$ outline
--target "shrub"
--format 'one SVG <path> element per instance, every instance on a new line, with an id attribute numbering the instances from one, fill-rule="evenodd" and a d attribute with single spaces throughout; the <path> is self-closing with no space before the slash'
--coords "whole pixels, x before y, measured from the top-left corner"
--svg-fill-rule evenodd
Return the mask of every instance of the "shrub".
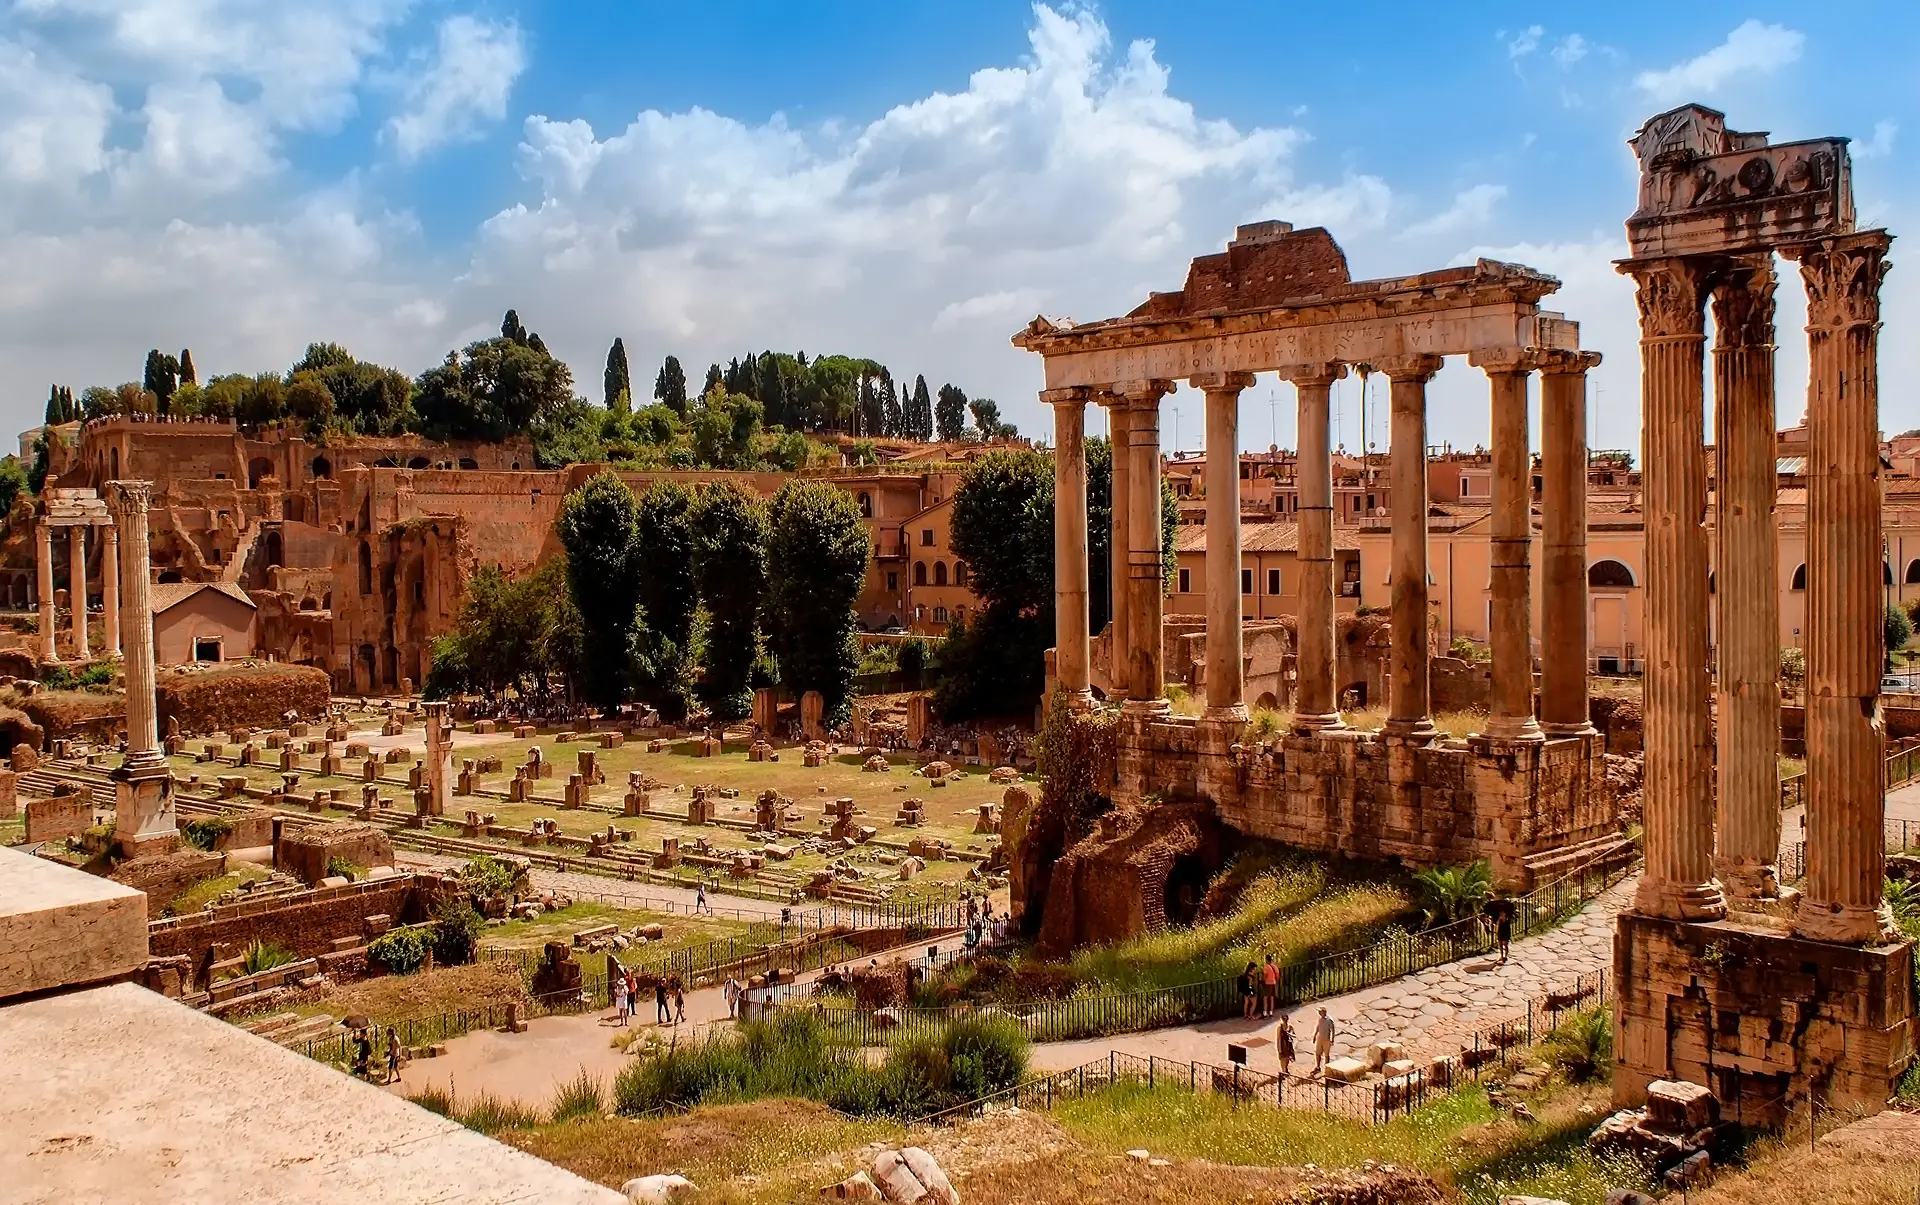
<path id="1" fill-rule="evenodd" d="M 457 1119 L 468 1128 L 483 1134 L 492 1135 L 511 1129 L 529 1129 L 539 1125 L 542 1121 L 534 1110 L 516 1101 L 498 1098 L 484 1092 L 472 1105 L 460 1112 Z"/>
<path id="2" fill-rule="evenodd" d="M 213 851 L 219 840 L 231 834 L 233 827 L 231 821 L 221 817 L 206 817 L 189 820 L 182 828 L 182 837 L 189 846 L 206 851 Z"/>
<path id="3" fill-rule="evenodd" d="M 393 974 L 411 974 L 423 965 L 431 944 L 430 934 L 418 928 L 402 928 L 390 930 L 373 941 L 368 947 L 368 958 Z"/>
<path id="4" fill-rule="evenodd" d="M 973 1014 L 954 1018 L 945 1029 L 944 1040 L 954 1071 L 953 1089 L 964 1099 L 971 1099 L 1010 1087 L 1019 1082 L 1026 1073 L 1030 1048 L 1030 1039 L 1018 1023 L 1007 1016 Z"/>
<path id="5" fill-rule="evenodd" d="M 903 642 L 899 647 L 898 656 L 898 670 L 904 674 L 910 675 L 917 680 L 924 671 L 928 662 L 928 645 L 924 640 L 914 639 Z"/>
<path id="6" fill-rule="evenodd" d="M 551 1107 L 550 1121 L 560 1123 L 582 1117 L 598 1116 L 604 1110 L 604 1095 L 601 1082 L 589 1074 L 583 1067 L 572 1081 L 562 1084 L 556 1093 Z"/>
<path id="7" fill-rule="evenodd" d="M 1465 867 L 1436 867 L 1420 870 L 1413 877 L 1420 896 L 1420 905 L 1430 924 L 1447 923 L 1475 913 L 1491 894 L 1492 884 L 1489 864 L 1483 859 Z"/>
<path id="8" fill-rule="evenodd" d="M 1612 1062 L 1613 1026 L 1610 1010 L 1605 1007 L 1595 1007 L 1577 1011 L 1562 1020 L 1545 1043 L 1545 1052 L 1550 1062 L 1564 1070 L 1571 1082 L 1580 1083 L 1596 1079 L 1609 1071 Z"/>
<path id="9" fill-rule="evenodd" d="M 431 946 L 437 964 L 449 966 L 462 965 L 473 959 L 484 921 L 464 894 L 448 894 L 441 897 L 436 904 L 431 930 Z"/>
<path id="10" fill-rule="evenodd" d="M 458 873 L 459 880 L 478 907 L 494 897 L 513 898 L 530 889 L 530 876 L 527 864 L 514 860 L 484 855 L 471 859 Z"/>
<path id="11" fill-rule="evenodd" d="M 295 961 L 294 953 L 280 946 L 255 939 L 249 945 L 244 956 L 243 965 L 244 973 L 250 975 L 266 971 Z"/>
<path id="12" fill-rule="evenodd" d="M 367 868 L 336 855 L 329 858 L 326 870 L 327 877 L 343 877 L 352 882 L 358 882 L 366 876 Z"/>

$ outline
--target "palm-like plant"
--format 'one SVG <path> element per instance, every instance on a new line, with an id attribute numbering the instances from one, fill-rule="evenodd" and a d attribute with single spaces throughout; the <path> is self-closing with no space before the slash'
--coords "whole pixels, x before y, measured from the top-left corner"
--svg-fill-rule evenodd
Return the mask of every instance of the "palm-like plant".
<path id="1" fill-rule="evenodd" d="M 243 973 L 250 975 L 273 969 L 294 961 L 293 953 L 279 946 L 265 943 L 256 938 L 249 945 L 243 957 Z"/>
<path id="2" fill-rule="evenodd" d="M 1895 920 L 1903 930 L 1910 931 L 1920 926 L 1920 882 L 1906 879 L 1886 879 L 1883 884 L 1883 897 Z"/>
<path id="3" fill-rule="evenodd" d="M 1612 1063 L 1613 1025 L 1610 1011 L 1603 1006 L 1576 1011 L 1566 1018 L 1553 1032 L 1546 1044 L 1546 1054 L 1553 1063 L 1564 1070 L 1573 1083 L 1582 1083 L 1606 1074 Z"/>
<path id="4" fill-rule="evenodd" d="M 1414 881 L 1420 895 L 1420 905 L 1430 925 L 1452 922 L 1477 912 L 1491 895 L 1492 879 L 1488 861 L 1481 860 L 1464 867 L 1438 867 L 1423 869 L 1415 874 Z"/>

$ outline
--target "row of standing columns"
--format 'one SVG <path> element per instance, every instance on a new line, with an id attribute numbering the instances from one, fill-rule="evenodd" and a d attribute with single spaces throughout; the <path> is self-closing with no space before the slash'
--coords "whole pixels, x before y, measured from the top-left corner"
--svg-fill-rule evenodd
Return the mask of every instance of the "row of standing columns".
<path id="1" fill-rule="evenodd" d="M 1646 867 L 1634 904 L 1640 913 L 1678 920 L 1715 920 L 1725 915 L 1729 901 L 1759 901 L 1779 894 L 1774 865 L 1780 840 L 1778 768 L 1776 473 L 1774 461 L 1774 277 L 1771 256 L 1683 256 L 1622 263 L 1636 282 L 1641 324 L 1646 555 L 1645 795 Z M 1878 296 L 1890 237 L 1878 230 L 1782 251 L 1798 263 L 1808 296 L 1809 368 L 1806 879 L 1794 926 L 1803 937 L 1853 943 L 1880 939 L 1884 848 L 1884 727 L 1879 708 L 1882 549 L 1877 381 Z M 1710 579 L 1706 528 L 1708 470 L 1704 436 L 1705 306 L 1711 301 L 1715 318 L 1715 574 Z M 1709 606 L 1717 610 L 1718 681 L 1709 682 Z"/>
<path id="2" fill-rule="evenodd" d="M 117 525 L 100 525 L 101 592 L 103 607 L 103 655 L 116 658 L 122 655 L 122 634 L 120 629 L 119 542 Z M 36 526 L 36 579 L 41 660 L 57 660 L 55 594 L 52 550 L 55 525 L 42 519 Z M 91 523 L 66 524 L 69 535 L 69 592 L 74 655 L 77 660 L 86 661 L 92 656 L 87 627 L 87 574 L 86 533 Z"/>
<path id="3" fill-rule="evenodd" d="M 1587 714 L 1585 375 L 1600 359 L 1588 352 L 1525 350 L 1477 354 L 1472 359 L 1489 374 L 1494 442 L 1493 699 L 1487 736 L 1521 741 L 1590 731 Z M 1048 390 L 1040 396 L 1055 412 L 1056 516 L 1056 668 L 1070 707 L 1091 706 L 1085 439 L 1085 408 L 1091 402 L 1107 407 L 1112 444 L 1112 684 L 1139 711 L 1165 711 L 1162 642 L 1163 561 L 1158 411 L 1170 380 Z M 1391 645 L 1388 734 L 1417 741 L 1431 739 L 1426 454 L 1426 386 L 1443 360 L 1417 354 L 1373 363 L 1390 380 L 1392 439 Z M 1299 597 L 1295 731 L 1311 732 L 1340 726 L 1335 669 L 1332 480 L 1329 413 L 1332 387 L 1349 366 L 1332 362 L 1282 367 L 1298 393 Z M 1207 400 L 1206 720 L 1231 726 L 1244 722 L 1238 412 L 1240 394 L 1254 383 L 1251 373 L 1224 372 L 1190 378 Z M 1542 375 L 1542 648 L 1541 716 L 1534 711 L 1531 599 L 1533 533 L 1527 383 L 1534 372 Z"/>

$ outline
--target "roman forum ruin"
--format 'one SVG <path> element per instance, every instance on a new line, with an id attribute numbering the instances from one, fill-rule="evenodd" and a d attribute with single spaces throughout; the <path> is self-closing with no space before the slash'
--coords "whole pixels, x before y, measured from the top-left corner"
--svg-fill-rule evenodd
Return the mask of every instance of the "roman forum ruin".
<path id="1" fill-rule="evenodd" d="M 1044 357 L 1045 401 L 1055 410 L 1057 497 L 1083 496 L 1085 411 L 1090 402 L 1107 409 L 1114 442 L 1113 535 L 1113 678 L 1123 699 L 1116 801 L 1203 799 L 1230 828 L 1315 849 L 1430 864 L 1487 857 L 1501 881 L 1524 886 L 1542 864 L 1615 836 L 1587 702 L 1585 674 L 1585 375 L 1599 357 L 1579 347 L 1577 324 L 1538 306 L 1559 282 L 1525 267 L 1488 261 L 1418 276 L 1355 282 L 1329 232 L 1266 222 L 1242 227 L 1224 252 L 1194 259 L 1184 290 L 1155 295 L 1127 316 L 1088 324 L 1038 317 L 1013 342 Z M 1172 716 L 1163 688 L 1159 406 L 1180 379 L 1205 392 L 1208 447 L 1238 449 L 1238 398 L 1262 371 L 1293 383 L 1298 397 L 1301 478 L 1297 709 L 1291 732 L 1265 746 L 1246 742 L 1238 505 L 1207 507 L 1206 713 L 1196 720 Z M 1447 355 L 1463 355 L 1489 377 L 1494 437 L 1493 695 L 1485 731 L 1465 741 L 1440 740 L 1430 716 L 1425 388 Z M 1392 587 L 1389 717 L 1380 735 L 1344 728 L 1337 704 L 1329 422 L 1329 387 L 1351 369 L 1385 373 L 1391 384 Z M 1085 511 L 1070 504 L 1056 514 L 1057 676 L 1073 707 L 1091 706 Z M 1528 383 L 1541 376 L 1544 456 L 1542 706 L 1534 717 Z M 1208 496 L 1238 498 L 1237 456 L 1208 457 Z"/>
<path id="2" fill-rule="evenodd" d="M 1648 536 L 1645 707 L 1645 868 L 1632 909 L 1618 918 L 1615 1100 L 1635 1102 L 1657 1078 L 1701 1082 L 1748 1119 L 1778 1120 L 1807 1099 L 1876 1111 L 1912 1055 L 1912 943 L 1896 940 L 1882 906 L 1885 737 L 1880 712 L 1881 532 L 1877 358 L 1879 291 L 1891 237 L 1883 230 L 1856 230 L 1846 139 L 1769 144 L 1765 134 L 1731 131 L 1720 112 L 1691 105 L 1651 118 L 1631 143 L 1642 165 L 1638 208 L 1627 223 L 1631 256 L 1618 265 L 1639 290 Z M 1797 900 L 1779 889 L 1778 710 L 1774 638 L 1774 254 L 1798 263 L 1808 299 L 1810 366 L 1806 882 Z M 1704 307 L 1711 300 L 1715 318 L 1718 580 L 1706 573 L 1707 464 L 1703 436 Z M 1708 681 L 1708 599 L 1720 608 L 1717 690 Z"/>

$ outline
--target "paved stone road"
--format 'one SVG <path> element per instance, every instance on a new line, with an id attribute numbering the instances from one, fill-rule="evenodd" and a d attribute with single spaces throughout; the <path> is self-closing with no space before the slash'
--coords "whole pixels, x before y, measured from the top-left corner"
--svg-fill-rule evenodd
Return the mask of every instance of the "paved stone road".
<path id="1" fill-rule="evenodd" d="M 1513 942 L 1510 961 L 1503 965 L 1493 956 L 1475 956 L 1343 996 L 1290 1009 L 1297 1045 L 1306 1058 L 1293 1066 L 1296 1074 L 1312 1070 L 1310 1034 L 1322 1003 L 1337 1025 L 1334 1055 L 1357 1053 L 1380 1039 L 1398 1041 L 1416 1061 L 1457 1049 L 1461 1037 L 1524 1014 L 1530 999 L 1570 986 L 1577 977 L 1610 968 L 1614 917 L 1631 899 L 1637 875 L 1601 893 L 1575 918 L 1546 933 Z M 1033 1051 L 1036 1069 L 1065 1069 L 1105 1056 L 1109 1050 L 1176 1060 L 1227 1064 L 1227 1044 L 1253 1037 L 1273 1038 L 1275 1022 L 1237 1019 L 1081 1041 L 1038 1044 Z M 1276 1050 L 1270 1046 L 1253 1054 L 1251 1066 L 1265 1071 L 1277 1066 Z"/>

